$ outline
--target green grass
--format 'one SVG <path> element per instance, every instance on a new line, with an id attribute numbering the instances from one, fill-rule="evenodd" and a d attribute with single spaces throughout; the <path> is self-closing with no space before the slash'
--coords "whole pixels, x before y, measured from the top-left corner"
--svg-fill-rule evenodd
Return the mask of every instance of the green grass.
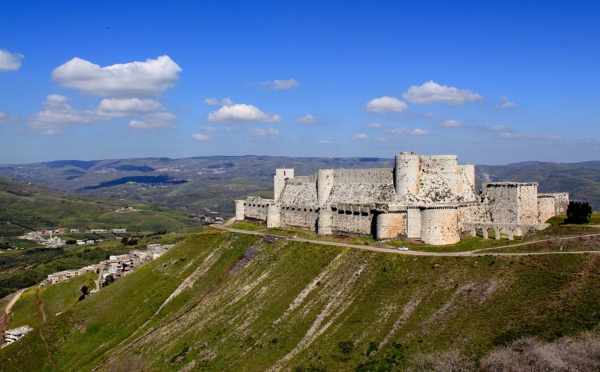
<path id="1" fill-rule="evenodd" d="M 103 363 L 115 369 L 140 357 L 144 368 L 158 370 L 180 370 L 192 362 L 198 370 L 265 370 L 279 361 L 279 368 L 287 370 L 300 369 L 352 370 L 362 365 L 365 369 L 400 370 L 410 367 L 410 355 L 457 349 L 476 361 L 493 349 L 523 336 L 534 335 L 550 341 L 559 337 L 597 328 L 600 322 L 600 255 L 560 255 L 505 257 L 415 257 L 289 241 L 284 238 L 270 244 L 253 235 L 233 234 L 212 230 L 192 236 L 156 260 L 48 321 L 41 329 L 49 343 L 57 370 L 89 370 Z M 0 364 L 30 370 L 50 370 L 40 339 L 34 335 L 22 340 L 17 348 L 9 347 L 0 351 Z M 233 275 L 227 273 L 250 245 L 260 250 L 258 255 Z M 195 272 L 194 280 L 169 302 L 164 302 L 182 282 Z"/>

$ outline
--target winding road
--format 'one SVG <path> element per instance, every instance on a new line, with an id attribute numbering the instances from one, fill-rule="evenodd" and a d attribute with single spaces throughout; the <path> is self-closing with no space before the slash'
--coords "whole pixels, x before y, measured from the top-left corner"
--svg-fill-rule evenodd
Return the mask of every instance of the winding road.
<path id="1" fill-rule="evenodd" d="M 332 246 L 345 247 L 380 252 L 418 256 L 444 256 L 448 257 L 471 256 L 483 255 L 494 256 L 518 256 L 537 255 L 560 254 L 582 254 L 591 253 L 600 254 L 600 251 L 587 250 L 583 251 L 566 251 L 544 252 L 490 252 L 490 250 L 497 249 L 511 248 L 530 245 L 550 241 L 557 241 L 585 237 L 595 237 L 600 236 L 600 234 L 592 234 L 563 237 L 554 237 L 552 238 L 496 247 L 483 248 L 470 251 L 458 252 L 428 252 L 411 250 L 405 251 L 401 251 L 396 248 L 370 246 L 318 240 L 293 237 L 253 231 L 243 230 L 230 227 L 232 220 L 228 220 L 224 225 L 214 224 L 211 227 L 232 232 L 251 235 L 271 236 L 292 241 L 318 244 Z"/>

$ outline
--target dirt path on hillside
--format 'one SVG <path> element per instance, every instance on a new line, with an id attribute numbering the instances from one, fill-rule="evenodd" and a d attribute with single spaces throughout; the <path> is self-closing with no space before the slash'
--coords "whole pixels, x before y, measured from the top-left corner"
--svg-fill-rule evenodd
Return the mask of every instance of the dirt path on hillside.
<path id="1" fill-rule="evenodd" d="M 559 254 L 582 254 L 591 253 L 600 254 L 600 251 L 569 251 L 547 252 L 528 252 L 514 253 L 510 252 L 502 253 L 486 252 L 491 249 L 501 249 L 531 245 L 552 241 L 563 240 L 586 237 L 595 237 L 600 236 L 600 234 L 592 234 L 564 237 L 556 237 L 545 239 L 490 248 L 484 248 L 461 252 L 428 252 L 412 250 L 404 251 L 400 251 L 395 248 L 377 247 L 344 243 L 292 237 L 267 233 L 237 229 L 220 225 L 211 225 L 212 227 L 236 233 L 265 236 L 266 235 L 298 242 L 303 242 L 323 245 L 354 248 L 378 252 L 382 252 L 418 256 L 450 256 L 448 257 L 481 255 L 494 256 L 513 256 L 536 255 Z"/>
<path id="2" fill-rule="evenodd" d="M 46 321 L 46 316 L 44 308 L 44 301 L 39 295 L 39 287 L 36 291 L 35 295 L 39 302 L 37 304 L 39 310 L 42 317 L 42 323 L 43 325 Z M 47 341 L 43 335 L 41 326 L 40 325 L 39 331 L 39 335 L 43 342 L 44 343 L 48 359 L 48 360 L 53 367 L 55 367 L 55 365 L 52 359 L 52 355 Z"/>
<path id="3" fill-rule="evenodd" d="M 25 289 L 20 289 L 22 290 L 17 291 L 11 300 L 7 305 L 3 311 L 2 326 L 0 330 L 0 344 L 3 344 L 5 341 L 4 336 L 5 338 L 5 333 L 8 329 L 9 324 L 12 316 L 12 307 L 21 296 Z"/>

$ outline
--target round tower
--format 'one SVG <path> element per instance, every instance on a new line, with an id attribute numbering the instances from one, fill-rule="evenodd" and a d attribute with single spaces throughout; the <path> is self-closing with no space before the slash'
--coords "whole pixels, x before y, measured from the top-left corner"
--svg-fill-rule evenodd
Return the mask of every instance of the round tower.
<path id="1" fill-rule="evenodd" d="M 281 222 L 280 207 L 276 204 L 274 205 L 269 205 L 267 208 L 267 228 L 274 228 L 279 227 L 281 226 Z"/>
<path id="2" fill-rule="evenodd" d="M 321 169 L 323 170 L 318 170 L 317 175 L 317 194 L 318 204 L 321 208 L 327 201 L 331 192 L 333 186 L 334 180 L 334 169 Z"/>
<path id="3" fill-rule="evenodd" d="M 446 182 L 453 196 L 454 195 L 458 195 L 460 192 L 460 177 L 458 171 L 458 162 L 457 155 L 431 155 L 429 158 L 431 159 L 431 163 L 435 166 L 434 172 L 442 175 Z"/>
<path id="4" fill-rule="evenodd" d="M 294 179 L 294 169 L 287 169 L 276 169 L 276 173 L 274 177 L 274 202 L 277 202 L 281 196 L 285 187 L 286 179 Z"/>
<path id="5" fill-rule="evenodd" d="M 460 239 L 458 223 L 458 214 L 456 208 L 437 208 L 427 208 L 421 211 L 421 239 L 425 244 L 440 245 L 445 245 L 458 243 Z"/>
<path id="6" fill-rule="evenodd" d="M 394 181 L 396 194 L 400 196 L 407 195 L 407 194 L 418 195 L 419 191 L 420 173 L 420 157 L 414 152 L 403 152 L 395 156 Z"/>
<path id="7" fill-rule="evenodd" d="M 326 206 L 321 207 L 319 211 L 317 226 L 317 231 L 318 235 L 329 235 L 333 234 L 333 213 L 329 205 L 324 205 Z"/>
<path id="8" fill-rule="evenodd" d="M 245 216 L 245 201 L 243 200 L 235 200 L 235 220 L 240 221 L 244 220 Z"/>

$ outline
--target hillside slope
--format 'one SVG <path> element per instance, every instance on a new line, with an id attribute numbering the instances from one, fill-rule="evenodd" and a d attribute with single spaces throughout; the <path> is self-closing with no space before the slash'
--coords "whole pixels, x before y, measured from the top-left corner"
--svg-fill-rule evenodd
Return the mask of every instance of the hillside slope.
<path id="1" fill-rule="evenodd" d="M 547 340 L 598 328 L 600 319 L 600 255 L 552 255 L 508 257 L 418 257 L 278 240 L 270 243 L 257 236 L 209 231 L 192 236 L 161 257 L 59 315 L 52 316 L 40 329 L 48 344 L 49 360 L 39 332 L 33 332 L 19 342 L 0 351 L 0 365 L 6 370 L 89 370 L 98 366 L 103 370 L 247 370 L 290 369 L 305 370 L 402 369 L 412 364 L 415 355 L 456 350 L 475 362 L 496 347 L 525 336 L 535 335 Z"/>

